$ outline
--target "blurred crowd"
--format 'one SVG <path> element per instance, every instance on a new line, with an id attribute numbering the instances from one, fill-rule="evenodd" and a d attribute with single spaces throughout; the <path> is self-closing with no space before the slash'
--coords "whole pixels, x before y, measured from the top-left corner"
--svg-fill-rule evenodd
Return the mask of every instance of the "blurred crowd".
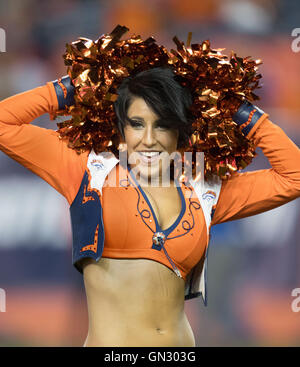
<path id="1" fill-rule="evenodd" d="M 291 50 L 292 30 L 300 27 L 300 2 L 296 0 L 153 0 L 146 2 L 139 0 L 66 0 L 62 1 L 30 0 L 0 1 L 0 26 L 6 33 L 6 52 L 0 53 L 0 100 L 43 84 L 66 74 L 67 68 L 64 63 L 65 44 L 74 41 L 80 36 L 95 40 L 104 33 L 110 33 L 118 23 L 131 29 L 126 36 L 138 34 L 145 38 L 151 36 L 169 49 L 176 47 L 171 39 L 175 36 L 186 43 L 188 32 L 192 32 L 192 44 L 209 39 L 213 48 L 225 48 L 224 53 L 234 51 L 241 57 L 250 56 L 261 59 L 262 88 L 256 92 L 261 98 L 257 105 L 269 113 L 271 120 L 281 126 L 291 139 L 300 147 L 300 75 L 300 54 Z M 7 312 L 0 314 L 0 345 L 82 345 L 87 331 L 87 316 L 82 279 L 71 263 L 71 236 L 67 205 L 62 197 L 40 179 L 0 152 L 1 175 L 0 180 L 0 287 L 7 292 Z M 300 208 L 299 199 L 282 207 L 254 217 L 217 226 L 213 229 L 210 247 L 208 274 L 209 283 L 208 308 L 204 307 L 200 298 L 185 302 L 187 312 L 196 337 L 197 346 L 210 345 L 299 345 L 300 330 L 299 315 L 291 311 L 291 290 L 300 286 L 300 242 L 299 235 Z M 268 162 L 258 148 L 259 155 L 247 169 L 269 168 Z M 32 123 L 55 130 L 56 124 L 46 114 Z"/>

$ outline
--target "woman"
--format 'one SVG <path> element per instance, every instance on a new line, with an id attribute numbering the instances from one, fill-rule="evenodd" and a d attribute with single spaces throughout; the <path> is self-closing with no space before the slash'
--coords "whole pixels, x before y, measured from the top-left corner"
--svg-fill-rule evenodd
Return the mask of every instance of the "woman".
<path id="1" fill-rule="evenodd" d="M 44 113 L 52 113 L 63 106 L 72 104 L 74 90 L 69 76 L 3 100 L 0 104 L 0 142 L 1 150 L 44 179 L 67 199 L 70 206 L 73 236 L 73 262 L 77 269 L 83 273 L 89 314 L 89 331 L 84 346 L 166 346 L 195 346 L 195 339 L 184 310 L 184 300 L 201 295 L 206 302 L 206 262 L 210 227 L 216 224 L 257 214 L 282 205 L 300 196 L 300 150 L 286 135 L 283 130 L 271 122 L 267 114 L 245 101 L 234 116 L 234 120 L 248 137 L 252 137 L 269 160 L 272 168 L 252 172 L 238 173 L 225 180 L 211 183 L 191 181 L 191 185 L 178 180 L 176 176 L 171 174 L 170 185 L 163 185 L 161 178 L 166 170 L 163 161 L 158 159 L 157 154 L 164 156 L 180 149 L 188 139 L 190 128 L 188 109 L 191 102 L 189 93 L 175 81 L 171 72 L 166 68 L 155 68 L 143 72 L 125 80 L 119 89 L 115 109 L 129 158 L 127 167 L 118 158 L 88 151 L 79 155 L 58 137 L 57 132 L 30 125 L 31 121 Z M 148 185 L 151 177 L 156 178 L 156 186 Z M 138 167 L 139 176 L 134 170 Z"/>

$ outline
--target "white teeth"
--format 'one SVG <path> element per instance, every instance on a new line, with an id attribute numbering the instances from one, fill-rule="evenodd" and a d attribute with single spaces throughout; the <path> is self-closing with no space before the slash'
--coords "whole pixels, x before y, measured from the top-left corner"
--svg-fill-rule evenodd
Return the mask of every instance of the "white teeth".
<path id="1" fill-rule="evenodd" d="M 148 157 L 153 157 L 160 154 L 160 152 L 138 152 L 141 154 Z"/>

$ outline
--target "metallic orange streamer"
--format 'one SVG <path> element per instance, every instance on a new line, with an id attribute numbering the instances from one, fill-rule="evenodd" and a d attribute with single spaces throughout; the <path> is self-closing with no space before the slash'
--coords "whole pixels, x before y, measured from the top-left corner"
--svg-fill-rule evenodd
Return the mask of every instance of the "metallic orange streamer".
<path id="1" fill-rule="evenodd" d="M 75 89 L 75 103 L 64 110 L 56 111 L 53 116 L 71 115 L 71 119 L 57 124 L 60 137 L 68 140 L 68 146 L 80 153 L 93 148 L 97 154 L 102 151 L 110 151 L 117 154 L 121 136 L 118 130 L 116 116 L 113 109 L 113 102 L 118 98 L 117 89 L 124 78 L 150 68 L 168 65 L 174 72 L 181 85 L 190 89 L 194 100 L 191 109 L 193 120 L 193 131 L 185 151 L 203 151 L 205 155 L 205 177 L 216 174 L 223 179 L 250 164 L 256 154 L 253 142 L 243 135 L 240 127 L 231 119 L 244 99 L 251 101 L 259 99 L 252 91 L 259 87 L 260 74 L 256 73 L 261 60 L 253 60 L 249 57 L 242 58 L 231 52 L 230 58 L 222 53 L 223 49 L 212 49 L 209 40 L 205 40 L 201 44 L 191 43 L 192 32 L 188 33 L 187 46 L 175 36 L 173 40 L 177 49 L 169 51 L 163 46 L 159 46 L 152 36 L 144 40 L 137 34 L 126 40 L 121 40 L 122 35 L 128 31 L 127 27 L 118 25 L 110 34 L 104 34 L 95 41 L 82 37 L 66 46 L 66 53 L 62 56 Z M 195 161 L 191 167 L 195 171 Z"/>

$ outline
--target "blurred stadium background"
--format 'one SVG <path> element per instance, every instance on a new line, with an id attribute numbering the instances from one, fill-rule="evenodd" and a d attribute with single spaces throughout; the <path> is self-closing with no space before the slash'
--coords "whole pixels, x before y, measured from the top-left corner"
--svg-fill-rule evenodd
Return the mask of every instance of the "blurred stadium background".
<path id="1" fill-rule="evenodd" d="M 62 56 L 65 50 L 65 43 L 76 40 L 80 36 L 95 39 L 104 33 L 109 33 L 118 23 L 131 29 L 126 35 L 139 34 L 144 38 L 151 36 L 169 49 L 173 47 L 173 35 L 186 42 L 188 31 L 193 31 L 192 43 L 210 39 L 213 48 L 225 47 L 228 55 L 232 49 L 239 55 L 262 59 L 263 88 L 258 91 L 261 99 L 257 104 L 270 114 L 271 120 L 277 124 L 300 146 L 300 54 L 292 51 L 292 30 L 300 27 L 300 2 L 296 0 L 186 0 L 152 0 L 148 2 L 137 0 L 120 1 L 66 0 L 62 1 L 30 0 L 0 0 L 0 27 L 6 31 L 6 52 L 0 53 L 0 99 L 36 87 L 67 73 Z M 88 325 L 86 304 L 82 277 L 71 265 L 71 230 L 67 202 L 51 187 L 0 151 L 0 287 L 6 291 L 6 312 L 0 312 L 0 346 L 82 346 L 85 339 Z M 300 287 L 300 199 L 274 210 L 246 219 L 216 226 L 212 232 L 208 263 L 208 307 L 204 307 L 201 298 L 185 301 L 185 308 L 196 338 L 196 346 L 300 346 L 300 314 L 292 311 L 292 290 Z M 247 169 L 253 170 L 270 167 L 258 148 L 259 155 Z M 44 115 L 33 123 L 51 129 L 56 129 L 56 122 L 50 122 L 48 115 Z"/>

